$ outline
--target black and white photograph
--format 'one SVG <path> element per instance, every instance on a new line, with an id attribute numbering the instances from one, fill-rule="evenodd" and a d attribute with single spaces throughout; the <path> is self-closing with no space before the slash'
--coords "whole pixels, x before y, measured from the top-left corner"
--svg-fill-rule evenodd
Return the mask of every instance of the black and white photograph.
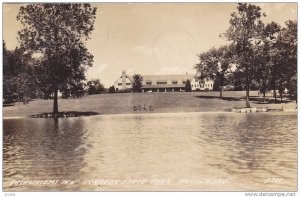
<path id="1" fill-rule="evenodd" d="M 3 2 L 2 7 L 2 135 L 2 191 L 11 197 L 17 192 L 179 192 L 245 192 L 245 196 L 295 196 L 298 189 L 297 77 L 298 2 L 195 2 L 191 3 L 175 2 Z"/>

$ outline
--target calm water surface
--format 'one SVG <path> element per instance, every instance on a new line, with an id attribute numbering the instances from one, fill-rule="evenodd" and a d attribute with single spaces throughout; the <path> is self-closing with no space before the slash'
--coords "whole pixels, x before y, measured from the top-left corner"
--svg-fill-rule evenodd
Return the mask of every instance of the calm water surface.
<path id="1" fill-rule="evenodd" d="M 295 113 L 271 113 L 249 114 L 221 113 L 167 113 L 160 114 L 113 115 L 60 119 L 56 122 L 52 119 L 5 119 L 3 123 L 4 136 L 3 155 L 3 181 L 4 191 L 106 191 L 111 190 L 122 191 L 129 190 L 134 191 L 169 190 L 226 191 L 295 191 L 297 186 L 297 117 Z M 57 185 L 19 185 L 13 180 L 58 180 Z M 61 180 L 76 180 L 73 184 L 63 185 Z"/>

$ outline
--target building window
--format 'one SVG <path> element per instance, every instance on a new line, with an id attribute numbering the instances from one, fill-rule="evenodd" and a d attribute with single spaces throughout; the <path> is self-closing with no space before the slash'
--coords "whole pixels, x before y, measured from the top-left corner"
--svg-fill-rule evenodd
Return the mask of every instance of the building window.
<path id="1" fill-rule="evenodd" d="M 126 83 L 126 85 L 131 85 L 131 83 Z"/>
<path id="2" fill-rule="evenodd" d="M 185 82 L 187 81 L 182 81 L 183 84 L 187 83 Z"/>
<path id="3" fill-rule="evenodd" d="M 166 81 L 158 81 L 157 84 L 162 84 L 160 85 L 164 84 L 168 84 L 167 83 Z"/>
<path id="4" fill-rule="evenodd" d="M 152 83 L 153 82 L 150 81 L 146 82 L 146 85 L 152 85 Z"/>
<path id="5" fill-rule="evenodd" d="M 178 84 L 178 81 L 172 81 L 172 84 Z"/>
<path id="6" fill-rule="evenodd" d="M 118 86 L 122 86 L 122 83 L 118 83 Z"/>

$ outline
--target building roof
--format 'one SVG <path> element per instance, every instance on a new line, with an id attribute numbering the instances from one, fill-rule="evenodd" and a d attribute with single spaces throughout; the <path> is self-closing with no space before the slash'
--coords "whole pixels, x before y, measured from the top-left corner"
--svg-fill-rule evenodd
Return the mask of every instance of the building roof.
<path id="1" fill-rule="evenodd" d="M 185 88 L 185 84 L 160 84 L 156 85 L 146 85 L 142 86 L 142 89 L 150 89 L 154 88 L 152 89 L 163 88 Z"/>
<path id="2" fill-rule="evenodd" d="M 181 81 L 192 80 L 194 77 L 197 82 L 199 79 L 199 73 L 195 74 L 190 74 L 172 75 L 140 75 L 143 77 L 143 81 L 144 83 L 148 82 L 161 81 Z M 134 82 L 133 76 L 127 75 L 128 74 L 124 75 L 132 82 Z M 114 82 L 115 84 L 118 80 Z M 175 85 L 177 84 L 173 84 L 171 85 Z M 123 76 L 119 77 L 122 78 L 122 77 Z"/>
<path id="3" fill-rule="evenodd" d="M 188 74 L 184 75 L 142 75 L 143 79 L 143 81 L 171 81 L 184 80 L 191 79 L 195 77 L 195 75 L 191 74 Z M 126 76 L 132 81 L 133 81 L 133 77 L 131 76 Z"/>

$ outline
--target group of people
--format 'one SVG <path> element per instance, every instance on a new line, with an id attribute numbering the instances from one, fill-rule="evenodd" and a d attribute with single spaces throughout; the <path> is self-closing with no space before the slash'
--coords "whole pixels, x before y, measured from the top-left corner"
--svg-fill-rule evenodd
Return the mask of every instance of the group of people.
<path id="1" fill-rule="evenodd" d="M 28 97 L 24 97 L 21 99 L 24 105 L 29 103 L 29 98 Z"/>
<path id="2" fill-rule="evenodd" d="M 149 111 L 147 110 L 151 111 L 154 111 L 154 109 L 152 105 L 149 105 L 147 109 L 147 106 L 145 104 L 142 106 L 140 105 L 134 106 L 134 111 Z"/>

